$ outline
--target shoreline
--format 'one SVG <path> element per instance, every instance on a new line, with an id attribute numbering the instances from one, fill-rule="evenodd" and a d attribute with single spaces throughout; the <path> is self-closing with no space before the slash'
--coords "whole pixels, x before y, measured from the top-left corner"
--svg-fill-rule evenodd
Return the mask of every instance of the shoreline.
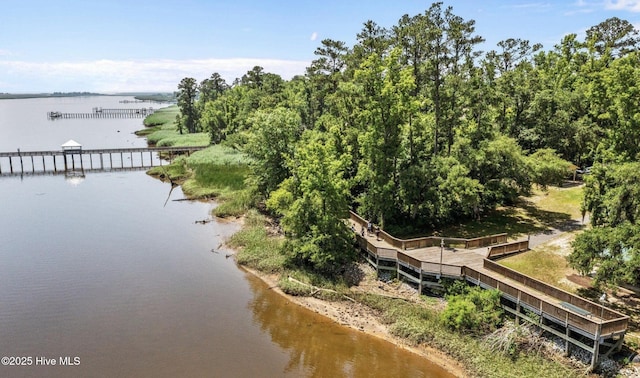
<path id="1" fill-rule="evenodd" d="M 360 303 L 334 302 L 327 301 L 313 297 L 292 296 L 285 293 L 281 290 L 277 282 L 279 277 L 274 274 L 266 274 L 240 264 L 236 262 L 236 267 L 258 278 L 268 285 L 270 289 L 274 291 L 292 303 L 305 308 L 325 317 L 340 325 L 392 343 L 396 347 L 406 350 L 428 360 L 456 377 L 465 378 L 471 376 L 462 364 L 442 351 L 425 345 L 413 346 L 408 344 L 400 338 L 391 334 L 386 326 L 380 322 L 379 318 L 372 309 Z M 225 246 L 234 256 L 237 251 Z"/>
<path id="2" fill-rule="evenodd" d="M 289 302 L 305 308 L 329 319 L 339 325 L 355 330 L 391 343 L 394 347 L 399 348 L 419 356 L 425 359 L 456 377 L 464 378 L 471 377 L 468 371 L 460 362 L 439 349 L 425 345 L 412 346 L 404 340 L 391 334 L 387 326 L 381 322 L 378 314 L 372 309 L 360 303 L 342 302 L 332 302 L 312 297 L 293 296 L 285 293 L 281 290 L 277 282 L 279 277 L 277 274 L 266 274 L 238 263 L 236 259 L 237 250 L 227 245 L 223 241 L 222 248 L 228 250 L 233 257 L 236 267 L 250 274 L 266 283 L 268 287 L 284 298 Z M 236 223 L 241 229 L 244 225 L 244 216 L 222 218 L 212 214 L 212 218 L 215 222 L 226 223 Z M 206 202 L 211 202 L 219 204 L 215 199 L 196 199 Z"/>

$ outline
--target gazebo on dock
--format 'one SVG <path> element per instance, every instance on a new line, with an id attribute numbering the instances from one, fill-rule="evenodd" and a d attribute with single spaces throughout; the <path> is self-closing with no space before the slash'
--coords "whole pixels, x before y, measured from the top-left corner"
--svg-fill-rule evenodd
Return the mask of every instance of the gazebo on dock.
<path id="1" fill-rule="evenodd" d="M 79 143 L 71 139 L 71 140 L 68 141 L 61 145 L 62 150 L 65 155 L 68 154 L 81 153 L 82 151 L 82 145 Z"/>

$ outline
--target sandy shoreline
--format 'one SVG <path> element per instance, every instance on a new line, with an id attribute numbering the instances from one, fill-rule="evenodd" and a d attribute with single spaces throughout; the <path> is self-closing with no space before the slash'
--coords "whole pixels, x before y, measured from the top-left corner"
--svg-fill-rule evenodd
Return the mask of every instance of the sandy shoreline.
<path id="1" fill-rule="evenodd" d="M 339 324 L 388 341 L 399 347 L 421 356 L 438 365 L 457 377 L 466 377 L 470 376 L 462 365 L 442 351 L 426 346 L 415 347 L 407 344 L 399 338 L 391 335 L 387 327 L 379 321 L 373 310 L 359 303 L 346 302 L 331 302 L 312 297 L 306 297 L 292 296 L 285 293 L 278 286 L 278 276 L 265 274 L 238 264 L 239 267 L 264 281 L 270 288 L 291 302 L 303 307 L 328 318 Z"/>

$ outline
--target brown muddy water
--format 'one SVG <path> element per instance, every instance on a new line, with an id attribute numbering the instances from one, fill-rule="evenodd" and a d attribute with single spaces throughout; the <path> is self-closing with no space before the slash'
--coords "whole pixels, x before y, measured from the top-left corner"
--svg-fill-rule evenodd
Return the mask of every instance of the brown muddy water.
<path id="1" fill-rule="evenodd" d="M 194 223 L 208 217 L 213 204 L 173 200 L 182 198 L 182 192 L 147 176 L 144 172 L 108 172 L 87 175 L 84 179 L 67 179 L 63 176 L 0 177 L 0 352 L 2 377 L 285 377 L 449 377 L 453 376 L 429 361 L 379 339 L 351 330 L 287 301 L 256 278 L 239 269 L 218 246 L 239 227 L 232 223 Z M 145 144 L 130 133 L 141 125 L 129 120 L 104 120 L 84 125 L 81 120 L 46 123 L 46 112 L 64 107 L 48 99 L 7 103 L 0 101 L 0 131 L 2 135 L 37 134 L 42 129 L 47 141 L 29 141 L 32 147 L 47 149 L 65 142 L 79 129 L 87 148 L 104 147 L 105 133 L 113 140 L 113 147 Z M 89 98 L 71 100 L 62 111 L 81 111 L 97 106 L 116 107 L 117 99 Z M 44 117 L 23 124 L 17 110 L 25 108 Z M 10 143 L 5 137 L 0 143 L 4 150 L 15 150 Z M 29 139 L 21 135 L 15 141 Z"/>

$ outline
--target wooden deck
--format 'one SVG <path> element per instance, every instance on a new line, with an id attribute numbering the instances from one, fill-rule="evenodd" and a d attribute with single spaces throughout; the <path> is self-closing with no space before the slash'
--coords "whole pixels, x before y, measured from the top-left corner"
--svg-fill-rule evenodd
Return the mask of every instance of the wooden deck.
<path id="1" fill-rule="evenodd" d="M 148 168 L 162 164 L 161 154 L 167 160 L 171 161 L 174 156 L 191 153 L 203 149 L 209 146 L 194 146 L 192 147 L 159 147 L 137 148 L 93 149 L 34 151 L 22 151 L 0 152 L 0 175 L 33 174 L 42 174 L 63 172 L 77 169 L 91 171 L 103 170 Z"/>
<path id="2" fill-rule="evenodd" d="M 93 108 L 91 113 L 67 113 L 56 111 L 48 112 L 46 117 L 50 120 L 67 119 L 83 119 L 106 118 L 143 118 L 155 112 L 154 108 L 145 108 L 133 109 L 129 108 L 119 109 Z"/>
<path id="3" fill-rule="evenodd" d="M 565 340 L 565 352 L 569 353 L 569 343 L 593 353 L 591 367 L 595 368 L 600 358 L 621 347 L 628 325 L 629 317 L 620 313 L 517 272 L 498 264 L 491 260 L 507 255 L 528 250 L 528 239 L 507 242 L 506 234 L 494 235 L 485 238 L 469 239 L 438 237 L 430 237 L 404 240 L 396 238 L 382 231 L 378 233 L 361 233 L 362 227 L 366 227 L 367 221 L 351 211 L 350 221 L 357 234 L 359 245 L 367 254 L 367 260 L 378 270 L 395 271 L 398 277 L 417 284 L 419 291 L 444 277 L 463 279 L 487 289 L 496 289 L 501 292 L 503 308 L 520 319 L 524 319 Z M 601 353 L 600 346 L 607 347 L 606 352 Z"/>

